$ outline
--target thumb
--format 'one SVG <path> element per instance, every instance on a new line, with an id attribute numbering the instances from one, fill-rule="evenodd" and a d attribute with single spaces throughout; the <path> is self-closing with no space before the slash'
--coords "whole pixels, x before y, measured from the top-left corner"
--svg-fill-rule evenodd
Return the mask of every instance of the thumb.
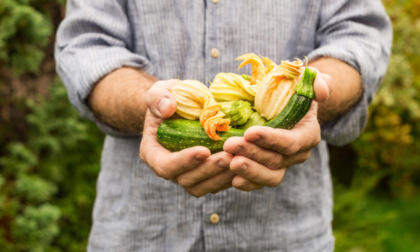
<path id="1" fill-rule="evenodd" d="M 332 79 L 330 75 L 323 73 L 322 73 L 318 71 L 318 74 L 316 78 L 314 83 L 315 99 L 317 102 L 321 102 L 321 103 L 326 101 L 332 93 L 333 90 Z"/>
<path id="2" fill-rule="evenodd" d="M 165 119 L 171 116 L 175 113 L 177 105 L 176 100 L 170 91 L 173 86 L 177 80 L 167 80 L 165 81 L 159 81 L 153 84 L 152 86 L 148 91 L 146 97 L 146 103 L 150 111 L 154 116 Z"/>

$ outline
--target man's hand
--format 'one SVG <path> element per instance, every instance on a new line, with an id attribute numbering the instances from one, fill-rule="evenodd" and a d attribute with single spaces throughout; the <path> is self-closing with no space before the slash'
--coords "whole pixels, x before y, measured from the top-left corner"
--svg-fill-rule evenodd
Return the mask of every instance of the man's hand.
<path id="1" fill-rule="evenodd" d="M 200 146 L 190 148 L 177 152 L 170 152 L 160 145 L 157 140 L 157 129 L 161 122 L 175 113 L 176 109 L 176 100 L 169 91 L 177 80 L 169 80 L 167 81 L 159 81 L 154 84 L 147 93 L 146 97 L 146 101 L 149 111 L 147 112 L 144 125 L 143 136 L 140 147 L 140 158 L 149 165 L 157 175 L 165 179 L 170 180 L 178 184 L 195 197 L 200 197 L 210 193 L 215 193 L 231 187 L 231 181 L 235 174 L 229 170 L 229 165 L 233 156 L 226 152 L 220 152 L 211 156 L 210 150 L 204 147 Z"/>
<path id="2" fill-rule="evenodd" d="M 312 148 L 318 145 L 321 139 L 321 135 L 320 126 L 317 118 L 318 102 L 322 102 L 326 101 L 331 93 L 331 86 L 330 88 L 331 76 L 319 72 L 314 84 L 315 94 L 315 100 L 307 114 L 292 130 L 276 129 L 267 127 L 257 126 L 249 128 L 245 133 L 244 137 L 239 137 L 229 138 L 224 145 L 224 151 L 234 155 L 230 165 L 230 170 L 236 174 L 232 181 L 232 185 L 239 190 L 248 191 L 257 190 L 266 186 L 271 187 L 277 186 L 282 182 L 287 168 L 295 164 L 301 163 L 308 159 Z"/>

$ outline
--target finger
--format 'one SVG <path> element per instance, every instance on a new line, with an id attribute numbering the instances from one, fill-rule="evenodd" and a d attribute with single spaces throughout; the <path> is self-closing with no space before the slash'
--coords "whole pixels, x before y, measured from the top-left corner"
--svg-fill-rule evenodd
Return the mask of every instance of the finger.
<path id="1" fill-rule="evenodd" d="M 251 143 L 240 137 L 231 137 L 225 142 L 224 146 L 224 150 L 236 156 L 243 156 L 255 161 L 271 169 L 278 169 L 284 167 L 289 167 L 295 164 L 301 163 L 307 160 L 309 156 L 310 151 L 299 152 L 293 155 L 289 156 L 282 155 L 276 152 L 262 148 L 255 144 Z"/>
<path id="2" fill-rule="evenodd" d="M 276 152 L 280 154 L 289 156 L 297 154 L 297 153 L 309 150 L 316 146 L 320 142 L 320 137 L 315 132 L 313 135 L 305 133 L 300 135 L 298 132 L 292 132 L 287 130 L 267 128 L 266 129 L 262 129 L 256 127 L 253 129 L 249 129 L 253 131 L 245 132 L 245 140 L 254 143 L 262 148 Z"/>
<path id="3" fill-rule="evenodd" d="M 148 91 L 146 97 L 146 103 L 149 109 L 153 115 L 159 118 L 167 118 L 175 113 L 177 104 L 176 100 L 169 90 L 171 89 L 177 80 L 168 80 L 166 81 L 159 81 L 152 85 L 152 86 Z"/>
<path id="4" fill-rule="evenodd" d="M 242 137 L 232 137 L 227 139 L 223 147 L 225 151 L 235 156 L 242 156 L 255 161 L 271 169 L 277 169 L 281 167 L 284 161 L 284 157 L 276 152 L 270 150 L 264 149 L 253 143 L 247 141 Z"/>
<path id="5" fill-rule="evenodd" d="M 200 197 L 212 192 L 220 190 L 225 187 L 226 187 L 226 184 L 230 183 L 235 175 L 235 174 L 230 171 L 231 170 L 226 170 L 213 177 L 203 181 L 191 187 L 184 188 L 190 193 L 190 194 L 196 197 Z"/>
<path id="6" fill-rule="evenodd" d="M 228 182 L 220 188 L 215 191 L 211 192 L 212 194 L 216 194 L 220 192 L 228 189 L 232 187 L 232 181 L 230 181 Z M 234 175 L 233 172 L 232 175 Z"/>
<path id="7" fill-rule="evenodd" d="M 268 168 L 254 161 L 244 157 L 240 156 L 235 156 L 232 160 L 230 166 L 230 170 L 234 173 L 254 183 L 265 186 L 272 187 L 279 185 L 283 180 L 286 168 L 282 168 L 274 170 Z M 235 188 L 237 186 L 232 180 L 232 184 Z"/>
<path id="8" fill-rule="evenodd" d="M 316 113 L 313 108 L 317 106 L 315 102 L 313 107 L 303 119 L 291 130 L 277 129 L 261 126 L 255 126 L 248 129 L 244 135 L 245 140 L 255 144 L 265 149 L 271 150 L 281 154 L 290 156 L 299 152 L 309 150 L 316 146 L 321 140 L 319 123 L 316 118 Z"/>
<path id="9" fill-rule="evenodd" d="M 232 158 L 232 155 L 226 152 L 220 152 L 213 155 L 208 158 L 198 166 L 195 168 L 182 174 L 175 178 L 175 182 L 183 187 L 190 187 L 198 183 L 229 169 L 229 165 Z"/>
<path id="10" fill-rule="evenodd" d="M 161 147 L 155 148 L 149 148 L 144 156 L 146 157 L 144 160 L 154 171 L 157 175 L 168 180 L 176 177 L 200 165 L 210 154 L 209 150 L 203 147 L 198 146 L 182 150 L 178 152 L 174 152 L 172 153 Z"/>
<path id="11" fill-rule="evenodd" d="M 250 181 L 244 178 L 239 175 L 237 175 L 233 178 L 232 182 L 232 186 L 239 190 L 248 192 L 251 191 L 262 189 L 264 186 Z"/>
<path id="12" fill-rule="evenodd" d="M 201 146 L 192 147 L 178 152 L 171 152 L 160 145 L 158 142 L 156 134 L 157 127 L 159 120 L 153 117 L 150 112 L 147 112 L 142 140 L 140 146 L 140 158 L 152 168 L 157 175 L 166 179 L 172 179 L 177 176 L 200 165 L 206 159 L 211 155 L 210 150 Z"/>

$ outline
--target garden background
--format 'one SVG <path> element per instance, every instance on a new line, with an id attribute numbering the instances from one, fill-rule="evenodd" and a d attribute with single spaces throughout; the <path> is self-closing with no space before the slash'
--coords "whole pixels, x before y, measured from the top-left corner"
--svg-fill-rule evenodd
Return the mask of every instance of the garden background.
<path id="1" fill-rule="evenodd" d="M 55 31 L 64 14 L 65 0 L 0 0 L 0 251 L 85 251 L 90 223 L 103 136 L 92 123 L 81 118 L 67 100 L 67 94 L 55 72 L 53 49 Z M 341 147 L 331 147 L 331 166 L 334 183 L 334 233 L 336 237 L 336 251 L 368 252 L 393 251 L 420 251 L 420 196 L 418 191 L 420 184 L 420 107 L 420 0 L 383 0 L 393 23 L 394 31 L 394 44 L 388 72 L 379 91 L 370 108 L 370 120 L 365 131 L 354 143 Z"/>

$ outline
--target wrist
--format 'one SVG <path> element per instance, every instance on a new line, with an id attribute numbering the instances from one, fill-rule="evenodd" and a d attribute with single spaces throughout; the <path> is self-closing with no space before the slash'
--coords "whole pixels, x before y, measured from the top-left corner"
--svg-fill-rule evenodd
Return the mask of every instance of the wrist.
<path id="1" fill-rule="evenodd" d="M 91 109 L 98 120 L 116 129 L 126 133 L 137 134 L 141 133 L 146 110 L 145 98 L 145 94 L 150 87 L 157 79 L 144 73 L 136 69 L 124 67 L 116 70 L 107 75 L 96 84 L 93 89 L 87 100 L 88 105 Z"/>
<path id="2" fill-rule="evenodd" d="M 323 84 L 329 89 L 329 94 L 327 98 L 319 103 L 318 110 L 318 119 L 321 124 L 336 119 L 349 111 L 360 99 L 363 93 L 363 89 L 361 77 L 356 69 L 344 62 L 334 58 L 326 57 L 314 60 L 309 65 L 317 69 L 321 72 L 322 79 L 327 83 Z"/>

